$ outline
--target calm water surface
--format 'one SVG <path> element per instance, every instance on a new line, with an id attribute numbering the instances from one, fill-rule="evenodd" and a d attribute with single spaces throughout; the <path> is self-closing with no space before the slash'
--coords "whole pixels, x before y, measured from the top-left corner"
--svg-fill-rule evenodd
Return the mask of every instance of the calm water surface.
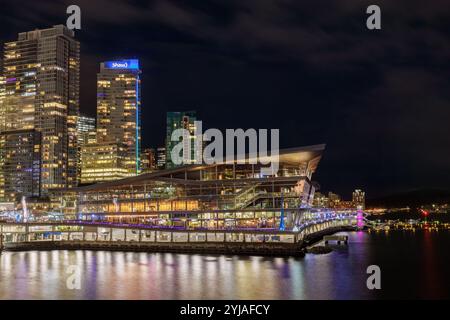
<path id="1" fill-rule="evenodd" d="M 431 232 L 392 231 L 388 233 L 349 232 L 349 246 L 335 246 L 332 253 L 324 255 L 307 255 L 303 258 L 278 258 L 256 257 L 144 253 L 79 251 L 5 252 L 0 256 L 0 299 L 366 299 L 389 298 L 450 298 L 450 231 Z M 382 275 L 382 290 L 371 291 L 366 288 L 366 267 L 372 264 L 380 265 Z M 67 288 L 66 281 L 69 276 L 66 272 L 69 265 L 79 265 L 82 271 L 81 290 L 71 290 Z"/>

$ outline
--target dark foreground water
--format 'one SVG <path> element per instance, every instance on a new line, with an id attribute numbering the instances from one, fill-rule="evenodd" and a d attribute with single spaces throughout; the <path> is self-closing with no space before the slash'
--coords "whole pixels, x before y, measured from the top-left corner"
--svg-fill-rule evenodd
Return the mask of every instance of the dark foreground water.
<path id="1" fill-rule="evenodd" d="M 388 233 L 375 233 L 357 232 L 349 233 L 350 241 L 348 246 L 335 247 L 334 252 L 323 255 L 308 255 L 304 258 L 277 258 L 230 256 L 207 256 L 203 255 L 102 252 L 85 251 L 5 252 L 0 256 L 0 299 L 365 299 L 388 298 L 450 298 L 450 231 L 430 232 L 392 231 Z M 381 268 L 381 290 L 369 291 L 366 286 L 366 268 L 374 263 Z M 69 265 L 77 265 L 81 271 L 81 290 L 71 290 L 67 288 L 68 270 Z"/>

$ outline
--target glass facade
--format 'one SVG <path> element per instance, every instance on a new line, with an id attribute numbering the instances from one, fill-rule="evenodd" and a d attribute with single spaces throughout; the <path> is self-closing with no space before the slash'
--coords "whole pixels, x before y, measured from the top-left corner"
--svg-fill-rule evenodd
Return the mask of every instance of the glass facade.
<path id="1" fill-rule="evenodd" d="M 295 151 L 303 160 L 297 161 L 292 151 L 280 156 L 280 169 L 276 175 L 262 177 L 260 173 L 261 164 L 240 164 L 234 163 L 210 165 L 190 165 L 168 170 L 159 171 L 117 181 L 78 188 L 77 211 L 81 218 L 86 220 L 97 219 L 114 222 L 139 223 L 162 227 L 176 227 L 190 229 L 204 228 L 209 229 L 250 228 L 280 228 L 280 222 L 288 228 L 292 228 L 309 214 L 315 189 L 311 187 L 311 177 L 321 156 L 321 149 L 317 148 L 307 152 L 307 157 L 302 154 L 303 150 Z"/>
<path id="2" fill-rule="evenodd" d="M 185 112 L 167 112 L 166 126 L 166 168 L 169 169 L 177 167 L 172 160 L 171 152 L 175 145 L 179 144 L 179 141 L 171 141 L 172 134 L 175 130 L 180 129 L 186 129 L 189 133 L 189 140 L 183 142 L 191 145 L 189 146 L 184 146 L 183 150 L 184 154 L 182 155 L 184 164 L 195 164 L 197 159 L 201 159 L 201 155 L 196 155 L 194 146 L 195 142 L 195 121 L 197 121 L 196 112 L 194 111 L 187 111 Z"/>
<path id="3" fill-rule="evenodd" d="M 74 38 L 74 33 L 61 24 L 52 28 L 19 33 L 17 41 L 5 43 L 3 64 L 4 86 L 3 106 L 1 112 L 0 130 L 3 135 L 3 142 L 7 148 L 17 148 L 17 152 L 11 151 L 8 161 L 2 162 L 2 167 L 5 189 L 7 185 L 13 186 L 24 176 L 34 176 L 34 170 L 29 163 L 25 164 L 20 154 L 26 150 L 30 151 L 30 161 L 34 163 L 34 149 L 40 149 L 39 161 L 41 162 L 38 192 L 29 192 L 31 185 L 24 189 L 17 184 L 16 194 L 21 193 L 25 196 L 47 196 L 49 189 L 75 187 L 77 183 L 77 157 L 78 153 L 76 127 L 79 110 L 79 44 Z"/>
<path id="4" fill-rule="evenodd" d="M 95 143 L 96 141 L 95 135 L 96 133 L 96 121 L 95 117 L 91 117 L 83 115 L 83 116 L 80 115 L 77 122 L 77 134 L 78 144 L 80 147 L 89 143 Z"/>
<path id="5" fill-rule="evenodd" d="M 97 76 L 97 128 L 95 140 L 91 138 L 81 149 L 81 184 L 115 180 L 140 174 L 141 151 L 140 96 L 140 72 L 138 60 L 120 60 L 118 61 L 110 61 L 101 63 L 100 72 Z"/>
<path id="6" fill-rule="evenodd" d="M 82 166 L 81 175 L 81 183 L 93 183 L 101 181 L 108 181 L 120 179 L 132 175 L 127 169 L 125 164 L 126 160 L 126 151 L 118 144 L 112 141 L 111 143 L 87 144 L 81 147 L 81 162 Z"/>
<path id="7" fill-rule="evenodd" d="M 0 160 L 1 166 L 0 173 L 2 185 L 2 198 L 8 201 L 20 201 L 22 196 L 33 197 L 40 197 L 41 157 L 41 150 L 40 146 L 41 138 L 40 132 L 33 130 L 17 130 L 0 133 Z"/>
<path id="8" fill-rule="evenodd" d="M 131 175 L 139 174 L 140 170 L 141 136 L 141 106 L 140 95 L 141 85 L 139 64 L 138 60 L 121 60 L 101 63 L 100 72 L 97 76 L 97 144 L 110 143 L 116 143 L 118 149 L 123 150 L 123 160 L 121 169 L 125 169 Z"/>

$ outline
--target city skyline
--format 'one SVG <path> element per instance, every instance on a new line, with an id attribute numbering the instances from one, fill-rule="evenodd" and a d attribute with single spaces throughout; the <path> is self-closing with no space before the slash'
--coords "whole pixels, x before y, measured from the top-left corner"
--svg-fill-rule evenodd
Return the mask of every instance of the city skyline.
<path id="1" fill-rule="evenodd" d="M 319 143 L 327 143 L 327 148 L 321 168 L 316 177 L 323 187 L 343 194 L 351 192 L 354 185 L 363 188 L 370 197 L 400 191 L 422 188 L 448 188 L 441 177 L 450 156 L 444 146 L 448 144 L 448 126 L 441 122 L 448 118 L 448 99 L 444 89 L 448 87 L 448 82 L 442 73 L 447 63 L 436 48 L 442 45 L 439 23 L 421 15 L 421 6 L 413 4 L 408 13 L 399 14 L 399 19 L 403 21 L 413 18 L 421 19 L 428 27 L 431 44 L 426 46 L 422 37 L 416 45 L 413 41 L 402 43 L 397 53 L 387 50 L 363 54 L 376 44 L 388 49 L 392 44 L 374 34 L 353 33 L 349 44 L 361 50 L 360 54 L 343 53 L 340 47 L 327 51 L 327 55 L 301 51 L 317 45 L 306 40 L 295 29 L 282 26 L 275 20 L 266 27 L 273 31 L 278 27 L 288 34 L 299 35 L 300 48 L 269 37 L 266 42 L 257 38 L 247 46 L 242 42 L 257 32 L 249 26 L 238 36 L 233 31 L 234 22 L 247 8 L 249 17 L 256 24 L 265 17 L 264 10 L 277 9 L 275 17 L 286 17 L 286 7 L 270 4 L 259 6 L 253 3 L 243 4 L 241 8 L 233 2 L 216 6 L 229 10 L 227 15 L 207 11 L 216 19 L 225 19 L 218 36 L 196 34 L 202 18 L 202 8 L 157 3 L 149 5 L 123 5 L 124 19 L 128 23 L 126 32 L 112 25 L 107 16 L 118 9 L 113 5 L 104 6 L 104 15 L 91 14 L 102 5 L 79 1 L 83 11 L 83 27 L 75 36 L 83 44 L 81 71 L 81 112 L 95 115 L 95 71 L 99 62 L 124 57 L 140 58 L 143 73 L 143 147 L 158 147 L 164 145 L 166 111 L 195 110 L 208 127 L 225 128 L 249 128 L 254 127 L 281 128 L 281 147 Z M 13 39 L 15 33 L 65 22 L 66 3 L 61 3 L 36 9 L 32 3 L 26 5 L 30 12 L 45 10 L 47 14 L 24 19 L 0 29 L 0 40 L 5 42 Z M 365 18 L 357 16 L 359 5 L 352 4 L 345 18 L 337 17 L 343 8 L 333 0 L 329 2 L 336 7 L 336 13 L 326 13 L 331 25 L 345 27 Z M 310 28 L 316 27 L 317 7 L 305 4 L 294 4 L 297 9 L 310 13 L 303 21 L 293 20 L 295 26 Z M 9 2 L 3 12 L 8 12 L 2 21 L 10 21 L 24 12 Z M 190 21 L 190 28 L 183 30 L 180 22 L 170 19 L 169 12 L 176 12 Z M 400 48 L 406 48 L 429 57 L 425 65 L 414 54 Z M 397 61 L 401 57 L 414 67 L 405 71 Z M 409 30 L 395 24 L 392 28 L 397 35 Z M 347 71 L 339 67 L 341 61 L 353 66 Z M 368 67 L 361 72 L 356 66 L 362 63 Z M 392 5 L 393 12 L 400 12 L 400 5 Z M 212 25 L 205 20 L 206 30 L 214 30 Z M 148 27 L 143 33 L 140 27 L 144 20 Z M 343 38 L 336 30 L 327 33 Z M 410 99 L 422 90 L 427 94 Z M 419 37 L 413 28 L 410 38 Z M 380 60 L 385 62 L 380 69 L 376 64 Z M 228 36 L 233 40 L 220 44 Z M 266 44 L 268 49 L 258 53 Z M 159 19 L 151 13 L 159 12 Z M 330 43 L 330 38 L 324 38 L 325 43 Z M 205 10 L 215 6 L 207 4 Z M 426 112 L 430 107 L 436 112 Z"/>
<path id="2" fill-rule="evenodd" d="M 0 300 L 109 300 L 144 301 L 146 312 L 173 318 L 280 318 L 308 313 L 297 300 L 412 300 L 449 299 L 450 295 L 450 185 L 450 125 L 450 2 L 345 0 L 302 1 L 294 0 L 214 0 L 192 1 L 160 0 L 44 0 L 2 3 L 0 14 Z M 112 313 L 132 314 L 133 308 L 111 308 Z M 318 308 L 313 304 L 314 313 L 338 308 Z M 110 308 L 98 308 L 104 318 Z"/>

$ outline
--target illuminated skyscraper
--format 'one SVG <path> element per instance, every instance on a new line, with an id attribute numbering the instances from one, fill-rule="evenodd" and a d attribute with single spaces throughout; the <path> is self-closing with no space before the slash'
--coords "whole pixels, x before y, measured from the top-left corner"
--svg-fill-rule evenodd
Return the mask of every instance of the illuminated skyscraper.
<path id="1" fill-rule="evenodd" d="M 316 192 L 314 195 L 313 206 L 319 208 L 326 208 L 329 206 L 329 202 L 328 197 L 319 192 Z"/>
<path id="2" fill-rule="evenodd" d="M 41 138 L 40 133 L 32 129 L 27 130 L 14 130 L 0 133 L 0 161 L 2 168 L 0 175 L 0 199 L 17 200 L 20 196 L 35 197 L 40 197 L 41 160 Z"/>
<path id="3" fill-rule="evenodd" d="M 341 201 L 341 197 L 339 195 L 332 192 L 329 192 L 328 195 L 329 206 L 332 208 L 339 206 L 339 205 Z"/>
<path id="4" fill-rule="evenodd" d="M 76 125 L 79 109 L 79 72 L 80 62 L 79 53 L 80 49 L 79 42 L 74 39 L 74 33 L 61 24 L 52 28 L 19 33 L 17 41 L 5 43 L 4 48 L 3 70 L 5 85 L 5 94 L 3 99 L 1 132 L 4 136 L 2 140 L 14 150 L 14 146 L 27 149 L 33 144 L 32 150 L 40 150 L 40 172 L 38 192 L 18 188 L 16 193 L 12 193 L 16 199 L 21 195 L 46 196 L 49 189 L 74 187 L 77 183 L 77 152 Z M 25 174 L 27 178 L 34 177 L 36 173 L 29 171 L 29 167 L 22 165 L 22 151 L 9 154 L 9 165 L 2 168 L 3 176 L 11 181 L 5 181 L 5 185 L 15 186 L 16 181 Z"/>
<path id="5" fill-rule="evenodd" d="M 117 180 L 131 175 L 124 166 L 124 153 L 117 143 L 113 142 L 108 143 L 104 142 L 102 143 L 87 144 L 82 146 L 81 151 L 81 160 L 82 166 L 80 182 L 83 184 Z"/>
<path id="6" fill-rule="evenodd" d="M 81 182 L 82 158 L 83 147 L 88 144 L 92 144 L 96 143 L 96 121 L 95 117 L 90 117 L 83 115 L 79 115 L 77 122 L 77 140 L 79 153 L 78 156 L 78 182 Z"/>
<path id="7" fill-rule="evenodd" d="M 77 139 L 79 147 L 89 143 L 95 143 L 96 141 L 96 121 L 95 117 L 91 117 L 83 115 L 78 116 L 77 127 Z"/>
<path id="8" fill-rule="evenodd" d="M 160 170 L 165 169 L 166 165 L 166 148 L 164 147 L 158 147 L 156 157 L 157 157 L 156 162 L 157 169 Z"/>
<path id="9" fill-rule="evenodd" d="M 140 119 L 141 115 L 140 88 L 141 84 L 140 77 L 139 60 L 130 60 L 110 61 L 101 63 L 100 72 L 97 76 L 97 127 L 96 142 L 85 144 L 81 149 L 81 183 L 90 183 L 115 180 L 122 178 L 136 175 L 140 173 L 141 148 L 141 128 Z"/>
<path id="10" fill-rule="evenodd" d="M 110 61 L 101 63 L 100 72 L 97 77 L 97 143 L 117 143 L 119 149 L 123 149 L 124 155 L 124 168 L 132 175 L 138 174 L 140 170 L 141 120 L 141 110 L 140 93 L 141 89 L 139 61 L 133 59 L 131 60 Z"/>
<path id="11" fill-rule="evenodd" d="M 365 192 L 359 189 L 357 189 L 353 192 L 352 197 L 353 206 L 359 209 L 365 209 Z"/>
<path id="12" fill-rule="evenodd" d="M 167 112 L 166 133 L 166 168 L 172 168 L 177 167 L 172 160 L 171 152 L 173 148 L 180 142 L 171 140 L 172 134 L 176 129 L 186 129 L 189 133 L 189 141 L 184 141 L 185 144 L 183 148 L 183 164 L 196 163 L 197 159 L 199 155 L 196 156 L 195 141 L 195 132 L 196 134 L 195 121 L 197 121 L 196 111 L 188 111 L 184 112 Z"/>
<path id="13" fill-rule="evenodd" d="M 141 156 L 141 173 L 147 173 L 156 170 L 156 154 L 155 149 L 151 148 L 147 148 L 142 151 Z"/>

